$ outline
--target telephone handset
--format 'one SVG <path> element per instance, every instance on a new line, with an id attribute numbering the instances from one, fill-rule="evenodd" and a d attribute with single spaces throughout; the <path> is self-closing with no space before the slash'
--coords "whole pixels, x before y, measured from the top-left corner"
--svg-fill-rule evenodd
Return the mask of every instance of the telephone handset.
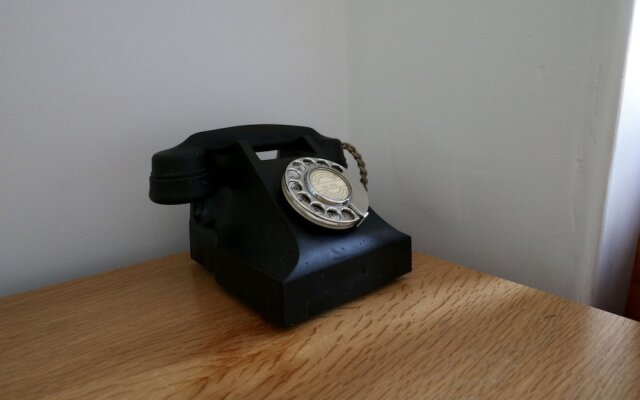
<path id="1" fill-rule="evenodd" d="M 411 239 L 388 224 L 370 208 L 366 190 L 361 182 L 348 178 L 342 144 L 339 140 L 323 136 L 311 128 L 285 125 L 246 125 L 196 133 L 177 146 L 153 155 L 149 196 L 154 202 L 162 204 L 191 203 L 190 230 L 191 255 L 194 260 L 212 270 L 219 284 L 280 325 L 291 326 L 319 313 L 372 290 L 411 270 Z M 276 158 L 262 161 L 256 153 L 277 150 Z"/>

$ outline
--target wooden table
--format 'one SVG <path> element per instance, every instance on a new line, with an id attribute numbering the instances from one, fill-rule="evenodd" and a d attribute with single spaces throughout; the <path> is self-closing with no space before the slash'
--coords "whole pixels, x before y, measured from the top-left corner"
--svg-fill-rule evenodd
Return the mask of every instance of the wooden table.
<path id="1" fill-rule="evenodd" d="M 314 399 L 588 399 L 617 399 L 640 398 L 640 324 L 630 320 L 427 256 L 415 253 L 413 273 L 380 290 L 297 327 L 285 331 L 272 326 L 222 291 L 209 273 L 182 254 L 64 284 L 0 299 L 0 399 L 160 399 L 223 398 L 232 399 L 291 398 Z"/>

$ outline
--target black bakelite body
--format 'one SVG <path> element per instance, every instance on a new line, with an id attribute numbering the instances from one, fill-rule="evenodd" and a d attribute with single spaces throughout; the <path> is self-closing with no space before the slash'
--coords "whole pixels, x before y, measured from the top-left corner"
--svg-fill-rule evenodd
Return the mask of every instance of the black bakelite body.
<path id="1" fill-rule="evenodd" d="M 325 158 L 346 166 L 341 141 L 323 136 L 311 128 L 285 125 L 247 125 L 196 133 L 176 147 L 156 153 L 152 159 L 152 172 L 150 178 L 150 199 L 159 204 L 191 203 L 190 224 L 191 258 L 212 271 L 221 286 L 260 312 L 270 320 L 281 326 L 291 326 L 304 321 L 310 317 L 376 289 L 397 277 L 411 271 L 411 238 L 388 224 L 370 208 L 368 216 L 359 227 L 341 231 L 317 226 L 298 215 L 287 202 L 281 188 L 281 180 L 287 165 L 294 159 L 305 156 Z M 277 158 L 269 160 L 260 160 L 256 152 L 277 150 Z"/>

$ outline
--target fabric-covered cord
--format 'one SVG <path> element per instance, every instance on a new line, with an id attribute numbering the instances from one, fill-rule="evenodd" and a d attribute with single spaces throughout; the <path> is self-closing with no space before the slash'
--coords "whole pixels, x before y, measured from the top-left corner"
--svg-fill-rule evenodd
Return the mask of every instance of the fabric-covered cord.
<path id="1" fill-rule="evenodd" d="M 366 165 L 362 156 L 353 145 L 349 143 L 343 142 L 342 144 L 342 148 L 347 151 L 352 155 L 356 162 L 358 166 L 360 173 L 361 178 L 360 180 L 366 190 L 368 190 L 368 174 L 366 169 Z"/>

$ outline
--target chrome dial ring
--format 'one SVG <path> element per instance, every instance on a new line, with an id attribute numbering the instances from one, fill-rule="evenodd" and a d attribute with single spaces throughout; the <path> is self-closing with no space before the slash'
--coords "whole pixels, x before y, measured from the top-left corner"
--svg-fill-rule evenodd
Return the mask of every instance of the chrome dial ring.
<path id="1" fill-rule="evenodd" d="M 345 168 L 333 161 L 318 158 L 304 157 L 292 161 L 287 167 L 282 179 L 282 189 L 287 201 L 297 213 L 306 219 L 318 225 L 332 229 L 347 229 L 359 225 L 368 214 L 368 199 L 363 188 L 355 187 L 359 189 L 354 194 L 353 185 L 345 175 Z M 356 184 L 361 186 L 360 181 Z"/>

